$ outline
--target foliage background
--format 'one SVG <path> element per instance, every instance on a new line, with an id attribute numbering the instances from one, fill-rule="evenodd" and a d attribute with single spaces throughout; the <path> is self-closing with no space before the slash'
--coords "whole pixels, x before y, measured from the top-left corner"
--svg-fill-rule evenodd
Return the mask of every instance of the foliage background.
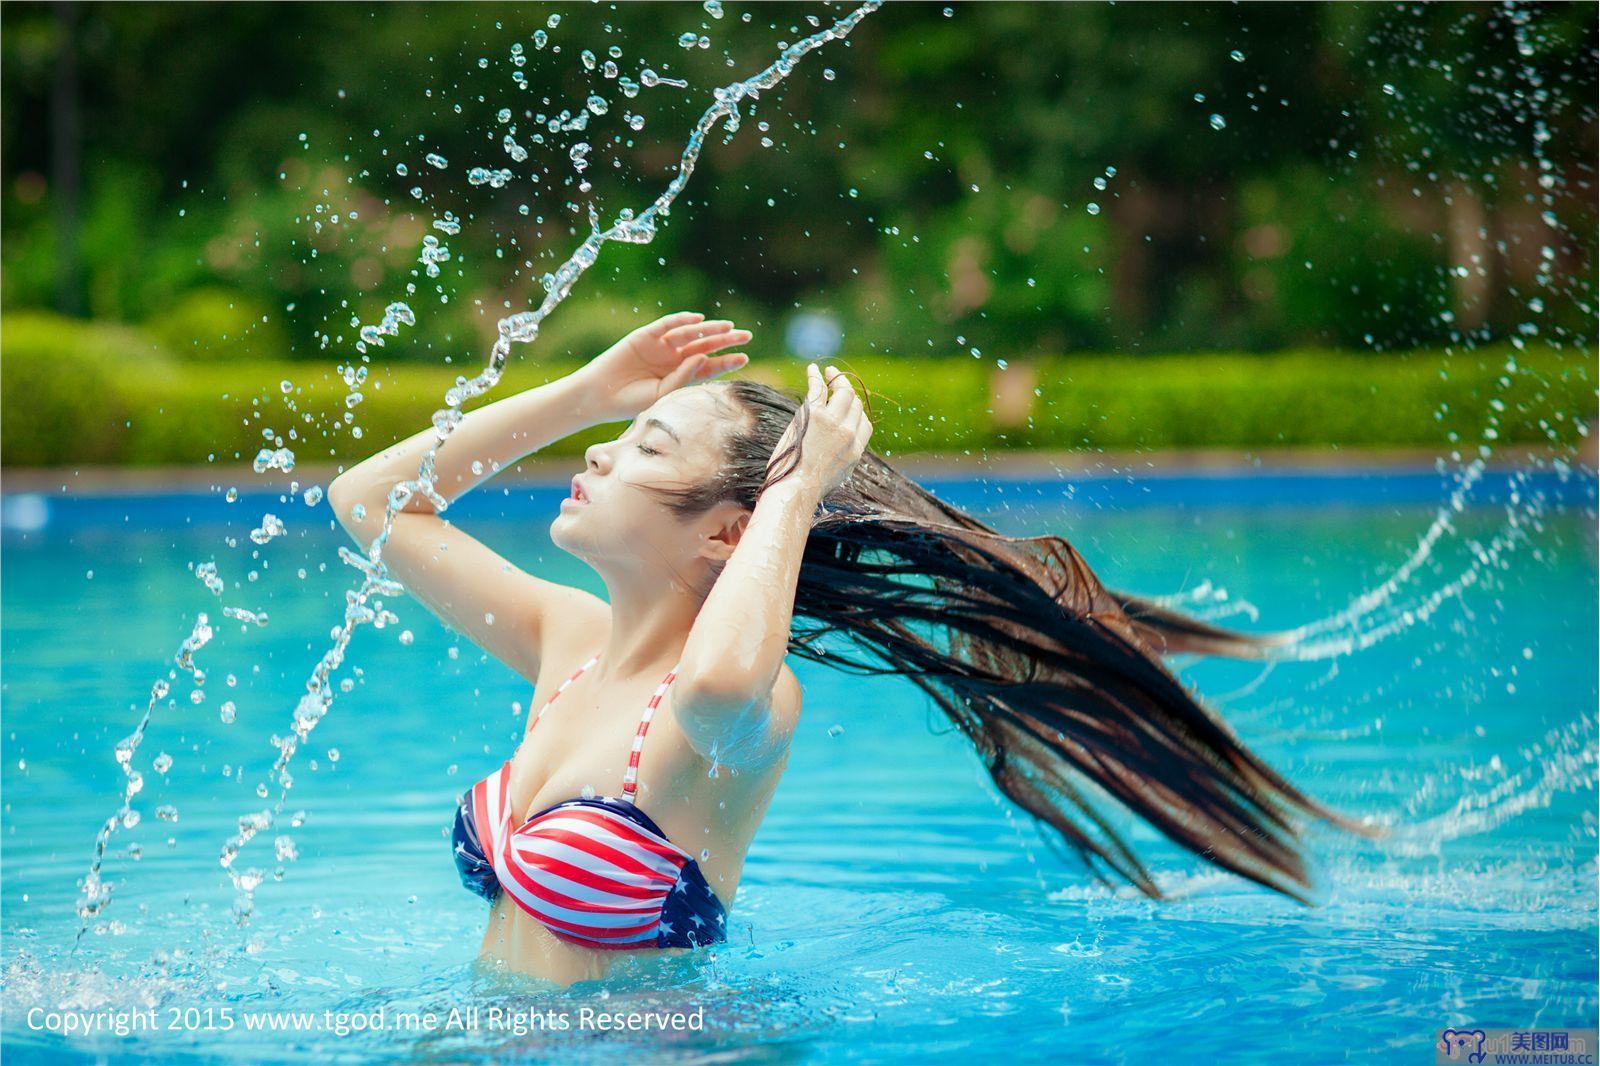
<path id="1" fill-rule="evenodd" d="M 1137 423 L 1144 444 L 1261 443 L 1266 391 L 1245 389 L 1238 404 L 1162 405 L 1161 394 L 1202 381 L 1217 395 L 1252 379 L 1229 359 L 1331 349 L 1348 353 L 1297 380 L 1326 396 L 1289 435 L 1355 442 L 1387 437 L 1443 445 L 1441 404 L 1459 412 L 1507 344 L 1555 345 L 1522 408 L 1528 434 L 1565 440 L 1592 402 L 1596 4 L 1007 4 L 891 4 L 806 62 L 729 138 L 713 137 L 681 206 L 651 246 L 610 246 L 525 359 L 524 385 L 662 311 L 690 306 L 752 326 L 757 360 L 788 361 L 787 328 L 800 313 L 821 315 L 842 333 L 843 354 L 899 388 L 902 408 L 959 401 L 974 363 L 1027 362 L 1054 388 L 1074 359 L 1113 410 Z M 274 385 L 277 363 L 302 361 L 324 372 L 355 358 L 355 328 L 405 298 L 420 321 L 373 355 L 383 367 L 466 368 L 481 360 L 496 318 L 537 298 L 539 277 L 572 252 L 592 204 L 606 220 L 663 188 L 711 88 L 749 75 L 841 5 L 727 5 L 720 19 L 700 5 L 6 4 L 0 10 L 4 108 L 0 129 L 0 300 L 5 358 L 8 423 L 61 377 L 25 359 L 63 359 L 119 335 L 110 359 L 145 368 L 182 409 Z M 1358 401 L 1408 358 L 1443 382 L 1396 434 L 1364 430 Z M 1132 431 L 1096 431 L 1041 402 L 1031 434 L 988 424 L 983 445 L 1107 446 Z M 625 97 L 583 49 L 635 79 L 646 66 L 691 83 Z M 580 107 L 595 92 L 611 104 L 582 134 L 539 132 L 537 119 Z M 8 430 L 6 463 L 79 460 L 70 432 L 31 452 Z M 417 249 L 432 231 L 453 254 L 436 280 L 422 272 Z M 590 192 L 579 189 L 567 149 L 580 137 L 593 144 Z M 500 145 L 504 106 L 532 157 L 513 164 Z M 75 402 L 106 440 L 118 436 L 85 384 Z M 471 166 L 512 167 L 504 189 L 469 183 Z M 173 461 L 164 449 L 111 448 L 108 461 Z M 966 447 L 968 436 L 917 435 L 916 447 Z M 429 229 L 448 210 L 464 222 L 459 236 Z M 709 49 L 679 47 L 684 32 L 709 36 Z M 193 363 L 219 364 L 197 393 Z M 159 396 L 122 419 L 149 419 Z"/>

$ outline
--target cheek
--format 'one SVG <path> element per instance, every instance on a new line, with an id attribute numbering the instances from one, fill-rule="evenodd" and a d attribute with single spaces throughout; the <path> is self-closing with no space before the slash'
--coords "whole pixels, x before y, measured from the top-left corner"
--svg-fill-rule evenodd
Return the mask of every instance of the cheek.
<path id="1" fill-rule="evenodd" d="M 644 491 L 629 489 L 613 501 L 614 506 L 601 516 L 616 534 L 632 541 L 644 541 L 655 544 L 663 543 L 671 539 L 675 521 L 669 509 L 660 501 Z"/>
<path id="2" fill-rule="evenodd" d="M 580 508 L 564 508 L 552 523 L 552 538 L 598 548 L 638 546 L 645 543 L 658 544 L 669 538 L 673 528 L 672 516 L 661 503 L 635 485 L 618 483 L 611 490 L 590 504 Z"/>

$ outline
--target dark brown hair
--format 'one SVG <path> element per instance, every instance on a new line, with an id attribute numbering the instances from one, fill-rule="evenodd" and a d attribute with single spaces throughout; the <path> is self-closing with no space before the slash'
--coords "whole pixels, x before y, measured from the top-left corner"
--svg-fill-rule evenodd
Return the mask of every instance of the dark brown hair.
<path id="1" fill-rule="evenodd" d="M 1200 703 L 1162 662 L 1163 654 L 1192 653 L 1247 658 L 1265 656 L 1280 639 L 1231 632 L 1104 587 L 1074 548 L 1060 536 L 1013 537 L 1000 534 L 929 493 L 869 450 L 842 484 L 822 501 L 805 549 L 795 598 L 791 653 L 847 672 L 905 675 L 923 689 L 973 744 L 1002 793 L 1059 834 L 1104 885 L 1119 878 L 1156 899 L 1164 894 L 1082 787 L 1085 779 L 1171 839 L 1207 861 L 1310 904 L 1296 816 L 1311 816 L 1368 837 L 1382 831 L 1349 819 L 1302 793 L 1245 746 L 1227 724 Z M 731 411 L 725 430 L 726 463 L 705 483 L 664 492 L 670 507 L 695 515 L 723 500 L 753 508 L 764 489 L 792 472 L 800 460 L 807 409 L 795 398 L 754 380 L 734 379 L 707 385 Z M 785 430 L 797 417 L 802 421 L 796 443 L 773 455 Z"/>

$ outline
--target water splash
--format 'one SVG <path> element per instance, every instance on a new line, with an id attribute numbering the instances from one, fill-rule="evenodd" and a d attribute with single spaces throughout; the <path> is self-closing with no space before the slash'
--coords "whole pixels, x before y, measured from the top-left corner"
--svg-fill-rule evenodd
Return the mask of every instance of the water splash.
<path id="1" fill-rule="evenodd" d="M 368 346 L 383 347 L 385 336 L 398 336 L 400 326 L 414 326 L 416 322 L 415 314 L 405 302 L 396 301 L 387 306 L 379 323 L 360 326 L 356 348 L 358 352 L 366 354 Z M 446 219 L 435 221 L 434 226 L 444 232 L 452 234 L 459 231 L 459 223 L 446 211 Z M 359 385 L 360 381 L 352 381 L 347 377 L 345 383 L 353 388 Z M 363 380 L 366 372 L 364 368 L 359 372 Z"/>
<path id="2" fill-rule="evenodd" d="M 1554 426 L 1544 426 L 1547 438 L 1558 454 L 1548 458 L 1530 454 L 1527 466 L 1513 470 L 1502 525 L 1487 542 L 1466 544 L 1469 561 L 1435 588 L 1406 593 L 1417 584 L 1443 544 L 1457 537 L 1456 519 L 1482 481 L 1499 438 L 1506 397 L 1518 374 L 1528 373 L 1516 357 L 1539 332 L 1537 324 L 1529 320 L 1511 338 L 1512 353 L 1505 360 L 1479 432 L 1474 456 L 1456 453 L 1448 493 L 1408 555 L 1379 583 L 1357 594 L 1340 610 L 1291 629 L 1289 643 L 1274 653 L 1288 659 L 1328 659 L 1361 651 L 1432 617 L 1440 608 L 1482 582 L 1488 571 L 1506 566 L 1517 549 L 1528 541 L 1528 529 L 1537 529 L 1550 507 L 1548 495 L 1528 488 L 1534 470 L 1551 469 L 1563 484 L 1571 479 L 1579 445 Z M 1537 167 L 1541 219 L 1549 231 L 1550 240 L 1541 250 L 1534 282 L 1551 296 L 1574 295 L 1587 307 L 1584 294 L 1561 290 L 1554 273 L 1556 242 L 1574 235 L 1557 214 L 1555 195 L 1564 182 L 1546 150 L 1551 135 L 1542 111 L 1552 104 L 1551 89 L 1530 61 L 1517 69 L 1525 88 L 1507 98 L 1516 106 L 1515 123 L 1530 132 L 1529 146 Z M 1537 54 L 1528 32 L 1535 10 L 1512 0 L 1506 0 L 1501 9 L 1511 28 L 1518 55 L 1526 60 Z M 1579 440 L 1590 433 L 1588 422 L 1575 414 L 1572 421 Z M 1536 295 L 1526 303 L 1533 316 L 1543 313 L 1546 300 Z M 1385 96 L 1400 106 L 1401 95 L 1386 84 Z M 1451 269 L 1460 272 L 1470 268 L 1463 263 Z"/>
<path id="3" fill-rule="evenodd" d="M 1516 549 L 1529 541 L 1529 532 L 1537 528 L 1550 506 L 1548 494 L 1540 491 L 1526 491 L 1533 468 L 1522 468 L 1512 473 L 1512 488 L 1505 510 L 1504 524 L 1486 541 L 1466 544 L 1471 559 L 1460 571 L 1433 590 L 1390 604 L 1398 590 L 1413 579 L 1421 566 L 1429 560 L 1441 536 L 1457 534 L 1451 515 L 1462 510 L 1461 492 L 1455 492 L 1420 540 L 1416 549 L 1386 581 L 1358 597 L 1342 612 L 1292 630 L 1292 640 L 1284 652 L 1285 657 L 1303 660 L 1333 658 L 1364 650 L 1417 624 L 1428 621 L 1443 606 L 1481 583 L 1489 571 L 1505 568 Z"/>
<path id="4" fill-rule="evenodd" d="M 275 515 L 267 512 L 263 516 L 261 526 L 251 531 L 249 535 L 251 540 L 258 545 L 265 545 L 274 539 L 287 533 L 287 526 Z"/>
<path id="5" fill-rule="evenodd" d="M 1551 729 L 1519 753 L 1523 764 L 1512 770 L 1498 754 L 1484 762 L 1429 776 L 1402 808 L 1409 820 L 1397 824 L 1383 846 L 1391 853 L 1407 857 L 1439 857 L 1444 844 L 1459 838 L 1487 833 L 1528 811 L 1547 807 L 1561 793 L 1592 793 L 1597 783 L 1596 722 L 1582 715 L 1574 721 Z M 1466 790 L 1455 798 L 1448 810 L 1428 816 L 1427 807 L 1459 780 L 1470 782 Z"/>
<path id="6" fill-rule="evenodd" d="M 96 838 L 90 869 L 80 883 L 81 895 L 77 908 L 80 924 L 74 943 L 74 951 L 92 921 L 102 913 L 110 900 L 113 886 L 101 878 L 104 856 L 111 837 L 119 827 L 132 829 L 141 818 L 132 805 L 133 799 L 143 788 L 143 777 L 133 766 L 133 760 L 143 739 L 157 704 L 168 697 L 178 669 L 189 673 L 199 693 L 206 676 L 194 661 L 195 654 L 211 640 L 214 634 L 207 615 L 201 612 L 174 657 L 176 668 L 152 684 L 146 710 L 130 735 L 116 745 L 115 757 L 124 775 L 123 795 L 119 807 L 105 822 Z"/>
<path id="7" fill-rule="evenodd" d="M 382 556 L 398 513 L 419 494 L 442 514 L 449 504 L 435 489 L 436 453 L 465 417 L 463 405 L 498 385 L 514 344 L 529 344 L 537 338 L 542 321 L 569 295 L 577 281 L 597 261 L 605 243 L 649 244 L 694 173 L 707 136 L 720 124 L 729 135 L 739 129 L 741 108 L 786 78 L 805 55 L 827 43 L 847 37 L 861 20 L 881 6 L 881 0 L 870 0 L 837 22 L 787 47 L 771 65 L 751 77 L 713 91 L 713 102 L 699 117 L 682 152 L 676 176 L 642 213 L 623 208 L 610 226 L 602 228 L 591 205 L 589 235 L 558 270 L 547 276 L 545 297 L 537 308 L 502 318 L 486 366 L 473 378 L 460 381 L 445 393 L 445 406 L 432 415 L 435 439 L 423 457 L 416 477 L 396 484 L 388 495 L 382 527 L 363 556 L 341 547 L 341 558 L 363 575 L 360 586 L 346 592 L 346 609 L 331 646 L 313 669 L 293 715 L 291 735 L 273 738 L 279 754 L 269 775 L 279 788 L 275 806 L 239 817 L 237 832 L 225 842 L 218 859 L 236 889 L 235 916 L 243 924 L 252 914 L 254 892 L 264 879 L 259 869 L 236 870 L 237 857 L 254 837 L 271 828 L 294 783 L 289 770 L 294 754 L 329 710 L 336 696 L 329 679 L 342 663 L 355 631 L 364 624 L 381 625 L 395 617 L 382 607 L 382 597 L 399 596 L 405 589 L 387 575 Z M 448 256 L 431 234 L 424 238 L 425 247 L 437 248 L 432 257 L 423 252 L 429 275 L 437 275 L 437 263 Z"/>

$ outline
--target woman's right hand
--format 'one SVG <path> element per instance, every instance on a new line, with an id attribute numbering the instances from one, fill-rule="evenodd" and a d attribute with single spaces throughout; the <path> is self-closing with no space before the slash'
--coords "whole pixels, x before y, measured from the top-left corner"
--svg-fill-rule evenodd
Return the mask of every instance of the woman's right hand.
<path id="1" fill-rule="evenodd" d="M 865 450 L 873 428 L 866 415 L 861 401 L 849 379 L 831 365 L 822 371 L 814 363 L 807 366 L 807 396 L 803 402 L 808 416 L 798 465 L 790 476 L 802 478 L 815 489 L 820 500 L 843 483 Z M 794 442 L 801 419 L 798 413 L 774 450 L 775 460 Z"/>
<path id="2" fill-rule="evenodd" d="M 591 391 L 590 405 L 599 421 L 628 420 L 672 390 L 743 367 L 749 360 L 743 352 L 721 355 L 714 353 L 750 341 L 752 334 L 728 320 L 708 321 L 698 312 L 684 312 L 668 315 L 637 328 L 577 372 Z"/>

